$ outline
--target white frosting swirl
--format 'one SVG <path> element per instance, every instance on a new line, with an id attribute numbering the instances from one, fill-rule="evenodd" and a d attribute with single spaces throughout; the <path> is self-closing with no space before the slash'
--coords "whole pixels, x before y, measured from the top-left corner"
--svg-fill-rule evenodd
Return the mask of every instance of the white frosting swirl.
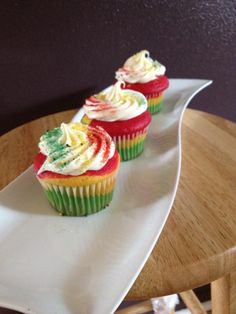
<path id="1" fill-rule="evenodd" d="M 89 170 L 98 170 L 104 167 L 108 160 L 113 157 L 115 150 L 115 145 L 110 136 L 103 128 L 99 127 L 94 128 L 80 123 L 70 123 L 68 124 L 62 123 L 60 128 L 56 128 L 44 134 L 40 139 L 39 147 L 41 152 L 46 156 L 46 160 L 38 171 L 39 174 L 45 171 L 51 171 L 59 174 L 76 176 L 84 173 Z"/>
<path id="2" fill-rule="evenodd" d="M 89 119 L 94 119 L 104 121 L 109 121 L 109 122 L 121 120 L 127 120 L 138 116 L 147 110 L 147 101 L 143 94 L 138 92 L 126 89 L 122 89 L 121 86 L 125 82 L 119 81 L 114 84 L 114 85 L 107 88 L 98 94 L 93 96 L 86 100 L 84 107 L 85 112 Z"/>
<path id="3" fill-rule="evenodd" d="M 158 62 L 159 61 L 154 61 L 151 57 L 150 59 L 149 53 L 147 50 L 143 50 L 130 57 L 124 64 L 122 68 L 118 69 L 116 73 L 116 79 L 118 80 L 122 80 L 129 83 L 146 83 L 151 81 L 157 78 L 157 76 L 164 75 L 166 70 L 165 66 Z"/>

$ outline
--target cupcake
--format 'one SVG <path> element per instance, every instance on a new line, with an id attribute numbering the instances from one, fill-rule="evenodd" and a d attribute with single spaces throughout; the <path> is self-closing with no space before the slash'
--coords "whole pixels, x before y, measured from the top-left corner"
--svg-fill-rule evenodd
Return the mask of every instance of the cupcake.
<path id="1" fill-rule="evenodd" d="M 116 79 L 125 81 L 125 88 L 133 90 L 141 93 L 147 98 L 148 102 L 148 109 L 151 114 L 157 113 L 161 110 L 163 103 L 163 92 L 168 88 L 169 84 L 168 78 L 164 75 L 166 70 L 165 66 L 156 61 L 152 60 L 149 56 L 149 52 L 147 50 L 143 50 L 132 56 L 124 63 L 123 67 L 119 69 L 116 73 Z"/>
<path id="2" fill-rule="evenodd" d="M 144 148 L 144 144 L 150 122 L 151 122 L 151 116 L 147 109 L 147 101 L 143 94 L 135 91 L 121 88 L 124 83 L 118 80 L 114 85 L 107 88 L 101 92 L 87 99 L 83 107 L 85 114 L 80 122 L 91 125 L 93 127 L 99 126 L 105 129 L 110 135 L 115 143 L 122 160 L 123 161 L 129 160 L 135 158 L 140 155 Z"/>
<path id="3" fill-rule="evenodd" d="M 50 204 L 62 215 L 73 216 L 86 216 L 98 212 L 107 206 L 111 202 L 117 173 L 119 167 L 120 159 L 118 152 L 115 149 L 115 144 L 105 130 L 100 127 L 92 127 L 79 123 L 62 123 L 60 127 L 54 129 L 47 132 L 41 136 L 39 146 L 40 151 L 37 155 L 34 162 L 34 169 L 37 178 L 42 186 Z"/>

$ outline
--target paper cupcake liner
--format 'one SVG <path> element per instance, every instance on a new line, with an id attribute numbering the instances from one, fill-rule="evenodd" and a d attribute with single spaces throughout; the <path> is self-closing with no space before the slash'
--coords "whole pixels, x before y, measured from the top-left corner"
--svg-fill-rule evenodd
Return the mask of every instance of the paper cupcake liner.
<path id="1" fill-rule="evenodd" d="M 159 93 L 161 94 L 150 94 L 146 95 L 148 102 L 148 109 L 149 111 L 152 115 L 156 113 L 160 112 L 163 106 L 163 93 Z"/>
<path id="2" fill-rule="evenodd" d="M 110 203 L 112 199 L 115 182 L 116 175 L 113 175 L 95 184 L 84 186 L 77 186 L 73 187 L 65 186 L 60 186 L 46 183 L 41 180 L 40 181 L 46 195 L 51 206 L 57 210 L 61 215 L 72 216 L 86 216 L 100 211 L 106 207 Z"/>
<path id="3" fill-rule="evenodd" d="M 125 161 L 133 159 L 140 155 L 144 149 L 144 144 L 148 129 L 149 128 L 145 128 L 145 129 L 131 134 L 120 136 L 113 137 L 113 141 L 114 141 L 116 145 L 116 149 L 117 149 L 120 155 L 121 159 L 121 161 Z"/>

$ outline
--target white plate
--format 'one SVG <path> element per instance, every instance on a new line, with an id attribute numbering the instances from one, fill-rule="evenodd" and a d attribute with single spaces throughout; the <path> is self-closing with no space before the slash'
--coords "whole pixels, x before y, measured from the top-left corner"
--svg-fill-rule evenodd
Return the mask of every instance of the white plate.
<path id="1" fill-rule="evenodd" d="M 180 134 L 181 122 L 184 110 L 195 94 L 212 82 L 205 80 L 172 79 L 165 97 L 165 107 L 159 115 L 154 116 L 143 154 L 135 160 L 122 163 L 119 174 L 113 201 L 109 207 L 97 214 L 81 218 L 61 217 L 48 205 L 40 186 L 36 180 L 31 167 L 3 190 L 0 195 L 0 305 L 28 313 L 55 314 L 66 314 L 70 313 L 83 314 L 105 314 L 112 313 L 118 306 L 134 282 L 145 263 L 159 236 L 167 218 L 174 200 L 179 179 L 181 159 Z"/>

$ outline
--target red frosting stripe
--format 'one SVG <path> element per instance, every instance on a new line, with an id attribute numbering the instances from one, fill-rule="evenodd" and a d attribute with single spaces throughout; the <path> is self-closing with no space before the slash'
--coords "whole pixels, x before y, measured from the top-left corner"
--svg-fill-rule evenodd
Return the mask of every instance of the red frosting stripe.
<path id="1" fill-rule="evenodd" d="M 123 135 L 135 133 L 145 128 L 150 124 L 151 120 L 151 114 L 147 111 L 145 111 L 145 112 L 138 116 L 128 120 L 122 120 L 110 122 L 97 120 L 91 120 L 90 125 L 94 127 L 99 126 L 103 128 L 108 132 L 110 136 L 114 137 L 115 136 L 121 136 Z"/>
<path id="2" fill-rule="evenodd" d="M 83 177 L 90 176 L 104 176 L 108 175 L 114 171 L 118 167 L 120 158 L 119 159 L 119 155 L 117 151 L 116 150 L 114 156 L 110 159 L 108 161 L 104 167 L 99 170 L 91 170 L 87 171 L 79 176 L 80 177 L 85 176 Z M 58 174 L 50 171 L 45 171 L 41 173 L 37 176 L 41 179 L 56 179 L 75 178 L 75 176 Z M 36 174 L 41 167 L 44 162 L 46 158 L 46 156 L 41 153 L 38 153 L 35 158 L 34 163 L 34 170 Z"/>
<path id="3" fill-rule="evenodd" d="M 130 89 L 139 92 L 143 93 L 144 95 L 147 93 L 160 93 L 166 89 L 167 89 L 169 85 L 169 81 L 167 77 L 163 75 L 164 76 L 158 76 L 157 79 L 151 81 L 146 83 L 131 83 L 125 82 L 125 89 Z"/>

